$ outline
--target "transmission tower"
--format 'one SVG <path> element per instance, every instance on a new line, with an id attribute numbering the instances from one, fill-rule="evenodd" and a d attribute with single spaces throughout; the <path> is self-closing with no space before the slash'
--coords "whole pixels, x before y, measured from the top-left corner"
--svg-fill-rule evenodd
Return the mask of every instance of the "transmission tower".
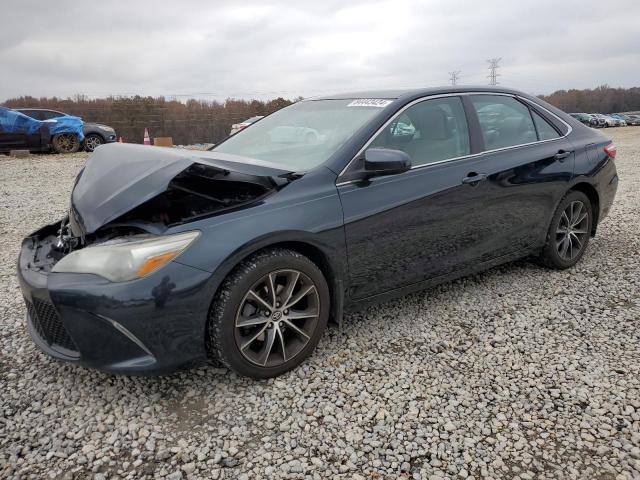
<path id="1" fill-rule="evenodd" d="M 497 77 L 501 75 L 496 71 L 499 67 L 499 63 L 501 60 L 501 58 L 493 58 L 488 60 L 490 73 L 488 76 L 490 85 L 494 86 L 498 84 Z"/>
<path id="2" fill-rule="evenodd" d="M 459 71 L 453 71 L 449 73 L 451 85 L 457 85 L 457 82 L 459 78 L 461 72 Z"/>

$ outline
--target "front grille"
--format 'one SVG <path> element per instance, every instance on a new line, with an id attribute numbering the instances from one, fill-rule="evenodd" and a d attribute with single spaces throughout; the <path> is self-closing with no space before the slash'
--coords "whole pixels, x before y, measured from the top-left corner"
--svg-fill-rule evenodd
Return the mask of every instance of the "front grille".
<path id="1" fill-rule="evenodd" d="M 68 350 L 77 351 L 77 348 L 64 326 L 52 304 L 34 297 L 33 302 L 25 299 L 28 312 L 37 333 L 49 346 L 58 345 Z"/>

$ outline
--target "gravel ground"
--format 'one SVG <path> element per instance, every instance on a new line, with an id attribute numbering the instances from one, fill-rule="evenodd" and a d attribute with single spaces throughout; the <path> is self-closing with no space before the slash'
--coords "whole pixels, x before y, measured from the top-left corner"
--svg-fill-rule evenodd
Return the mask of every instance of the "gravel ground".
<path id="1" fill-rule="evenodd" d="M 330 328 L 313 357 L 299 369 L 272 381 L 253 381 L 210 366 L 161 378 L 118 377 L 52 361 L 34 347 L 23 326 L 24 309 L 13 267 L 21 238 L 30 231 L 65 214 L 72 181 L 85 156 L 37 156 L 26 160 L 0 159 L 0 355 L 0 477 L 9 478 L 313 478 L 418 478 L 521 478 L 640 479 L 640 259 L 640 126 L 607 131 L 618 144 L 618 169 L 621 179 L 615 207 L 600 229 L 581 264 L 567 272 L 548 271 L 529 261 L 517 262 L 347 316 L 342 330 Z"/>

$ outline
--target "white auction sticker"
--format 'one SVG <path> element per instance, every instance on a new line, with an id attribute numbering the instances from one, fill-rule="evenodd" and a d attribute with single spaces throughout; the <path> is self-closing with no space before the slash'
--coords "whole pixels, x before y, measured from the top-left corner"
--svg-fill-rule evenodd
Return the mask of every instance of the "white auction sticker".
<path id="1" fill-rule="evenodd" d="M 392 103 L 392 100 L 380 99 L 358 99 L 349 103 L 346 107 L 372 107 L 383 108 Z"/>

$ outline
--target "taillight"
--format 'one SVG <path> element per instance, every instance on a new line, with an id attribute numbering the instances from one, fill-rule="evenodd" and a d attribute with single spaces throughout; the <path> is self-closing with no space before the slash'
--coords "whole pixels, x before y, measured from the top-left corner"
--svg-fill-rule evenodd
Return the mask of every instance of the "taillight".
<path id="1" fill-rule="evenodd" d="M 604 147 L 604 151 L 609 157 L 613 159 L 616 157 L 617 151 L 615 144 L 611 143 Z"/>

